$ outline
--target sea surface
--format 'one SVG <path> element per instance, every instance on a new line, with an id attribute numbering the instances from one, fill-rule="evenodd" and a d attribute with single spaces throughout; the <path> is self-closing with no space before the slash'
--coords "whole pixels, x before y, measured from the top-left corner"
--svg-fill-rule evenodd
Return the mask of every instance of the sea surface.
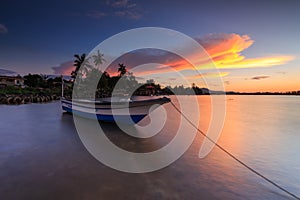
<path id="1" fill-rule="evenodd" d="M 177 161 L 162 169 L 153 172 L 137 174 L 124 173 L 110 168 L 101 163 L 90 154 L 81 142 L 74 125 L 72 115 L 61 112 L 60 101 L 44 104 L 33 104 L 13 106 L 0 105 L 0 199 L 95 199 L 273 199 L 294 199 L 245 168 L 216 147 L 203 160 L 198 157 L 199 150 L 203 142 L 203 136 L 198 133 L 189 149 Z M 300 96 L 238 96 L 232 95 L 226 97 L 226 119 L 218 143 L 235 156 L 262 174 L 296 195 L 300 196 Z M 168 112 L 168 123 L 158 134 L 150 138 L 143 139 L 135 138 L 124 133 L 114 124 L 100 123 L 107 137 L 119 147 L 132 152 L 148 152 L 156 150 L 164 146 L 174 138 L 181 117 L 171 104 L 165 104 L 165 108 Z M 210 96 L 197 96 L 200 112 L 199 128 L 205 133 L 209 127 L 211 116 L 211 101 Z M 189 105 L 194 96 L 179 96 L 180 101 Z M 190 113 L 186 113 L 187 117 L 195 118 L 195 114 L 191 108 Z M 172 96 L 172 103 L 177 104 L 179 100 Z M 149 119 L 145 118 L 141 123 L 149 124 Z M 193 131 L 191 125 L 186 131 Z"/>

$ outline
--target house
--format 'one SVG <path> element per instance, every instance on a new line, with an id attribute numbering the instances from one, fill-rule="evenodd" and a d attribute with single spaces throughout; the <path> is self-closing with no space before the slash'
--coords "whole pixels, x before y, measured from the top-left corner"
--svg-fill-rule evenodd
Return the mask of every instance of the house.
<path id="1" fill-rule="evenodd" d="M 155 94 L 156 92 L 155 87 L 152 85 L 147 85 L 146 88 L 146 95 L 150 96 Z"/>
<path id="2" fill-rule="evenodd" d="M 24 78 L 19 75 L 17 76 L 1 76 L 0 74 L 0 88 L 6 87 L 9 86 L 23 86 L 24 84 Z"/>

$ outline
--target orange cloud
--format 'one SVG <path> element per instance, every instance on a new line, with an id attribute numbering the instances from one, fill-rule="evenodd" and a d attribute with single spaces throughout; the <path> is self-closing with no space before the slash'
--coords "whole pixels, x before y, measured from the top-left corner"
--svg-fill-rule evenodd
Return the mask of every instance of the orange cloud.
<path id="1" fill-rule="evenodd" d="M 282 55 L 265 57 L 253 58 L 247 58 L 241 54 L 244 50 L 250 47 L 254 42 L 248 35 L 228 34 L 210 34 L 200 39 L 196 39 L 205 49 L 215 64 L 218 69 L 244 68 L 267 67 L 284 64 L 294 59 L 294 57 L 289 55 Z M 205 63 L 200 63 L 198 67 L 201 69 L 205 69 L 206 67 Z"/>
<path id="2" fill-rule="evenodd" d="M 277 65 L 281 65 L 286 63 L 296 58 L 293 56 L 272 56 L 270 57 L 266 57 L 254 58 L 244 59 L 239 61 L 233 62 L 226 62 L 226 60 L 221 60 L 215 61 L 217 68 L 221 69 L 240 68 L 249 68 L 264 67 L 268 67 Z"/>
<path id="3" fill-rule="evenodd" d="M 206 51 L 208 56 L 202 53 L 204 52 L 199 52 L 189 56 L 189 58 L 197 65 L 196 67 L 198 70 L 215 68 L 220 69 L 248 68 L 264 67 L 268 67 L 277 65 L 281 65 L 287 63 L 295 58 L 294 56 L 286 55 L 281 55 L 264 57 L 252 58 L 247 58 L 241 53 L 246 49 L 250 47 L 254 42 L 248 35 L 228 34 L 210 34 L 200 38 L 194 39 L 201 44 Z M 167 59 L 165 58 L 171 55 L 167 54 L 159 59 L 162 61 L 158 62 L 168 66 L 174 67 L 173 68 L 178 71 L 189 70 L 195 70 L 195 68 L 188 62 L 186 60 L 179 57 L 171 57 L 171 59 Z M 166 67 L 163 66 L 156 69 L 152 69 L 156 72 L 154 73 L 159 73 L 159 68 L 161 73 L 168 72 Z"/>
<path id="4" fill-rule="evenodd" d="M 218 57 L 224 57 L 228 56 L 236 58 L 240 56 L 239 53 L 251 46 L 254 42 L 248 35 L 243 35 L 241 36 L 237 34 L 209 34 L 200 39 L 196 39 L 204 48 L 208 53 L 211 57 L 213 59 L 217 58 Z"/>
<path id="5" fill-rule="evenodd" d="M 259 75 L 261 76 L 257 76 L 250 78 L 253 80 L 260 80 L 265 79 L 270 77 L 271 76 L 263 75 Z"/>

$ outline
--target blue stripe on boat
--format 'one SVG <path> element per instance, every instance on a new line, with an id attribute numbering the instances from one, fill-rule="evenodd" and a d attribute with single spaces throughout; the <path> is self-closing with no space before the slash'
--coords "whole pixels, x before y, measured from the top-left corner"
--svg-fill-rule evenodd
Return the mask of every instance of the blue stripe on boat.
<path id="1" fill-rule="evenodd" d="M 96 119 L 97 116 L 97 120 L 108 122 L 113 122 L 117 121 L 126 124 L 132 124 L 132 122 L 128 119 L 127 115 L 108 115 L 98 114 L 95 116 L 95 115 L 91 113 L 81 112 L 83 111 L 74 110 L 70 108 L 63 106 L 62 107 L 64 111 L 65 109 L 65 111 L 82 117 L 92 119 Z M 144 114 L 140 115 L 132 115 L 130 116 L 132 120 L 135 124 L 142 120 L 146 115 L 147 114 Z"/>

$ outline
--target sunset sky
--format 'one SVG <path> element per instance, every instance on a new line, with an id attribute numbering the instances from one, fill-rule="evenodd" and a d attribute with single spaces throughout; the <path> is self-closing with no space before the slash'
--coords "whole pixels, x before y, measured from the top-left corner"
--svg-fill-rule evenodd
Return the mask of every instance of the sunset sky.
<path id="1" fill-rule="evenodd" d="M 219 70 L 227 91 L 253 92 L 272 91 L 285 91 L 300 90 L 300 41 L 299 37 L 300 33 L 300 1 L 296 0 L 278 1 L 223 1 L 219 0 L 201 1 L 193 0 L 177 1 L 155 0 L 151 1 L 123 0 L 99 0 L 45 1 L 31 0 L 27 1 L 3 0 L 0 7 L 0 74 L 9 74 L 14 72 L 20 74 L 34 73 L 53 74 L 69 74 L 72 69 L 73 54 L 87 53 L 104 40 L 120 32 L 130 29 L 142 27 L 162 27 L 179 31 L 195 39 L 207 52 Z M 125 56 L 123 61 L 129 68 L 138 63 L 155 59 L 180 71 L 187 70 L 190 66 L 185 62 L 174 57 L 171 62 L 164 62 L 166 55 L 156 58 L 142 51 Z M 205 68 L 205 62 L 198 66 L 202 73 L 200 76 L 192 76 L 188 78 L 200 86 L 204 86 L 201 80 L 204 76 L 208 79 L 218 75 Z M 171 77 L 164 81 L 164 85 L 169 85 L 176 80 Z M 129 59 L 134 54 L 140 58 Z M 150 78 L 154 72 L 147 71 Z M 133 60 L 139 60 L 135 64 Z"/>

